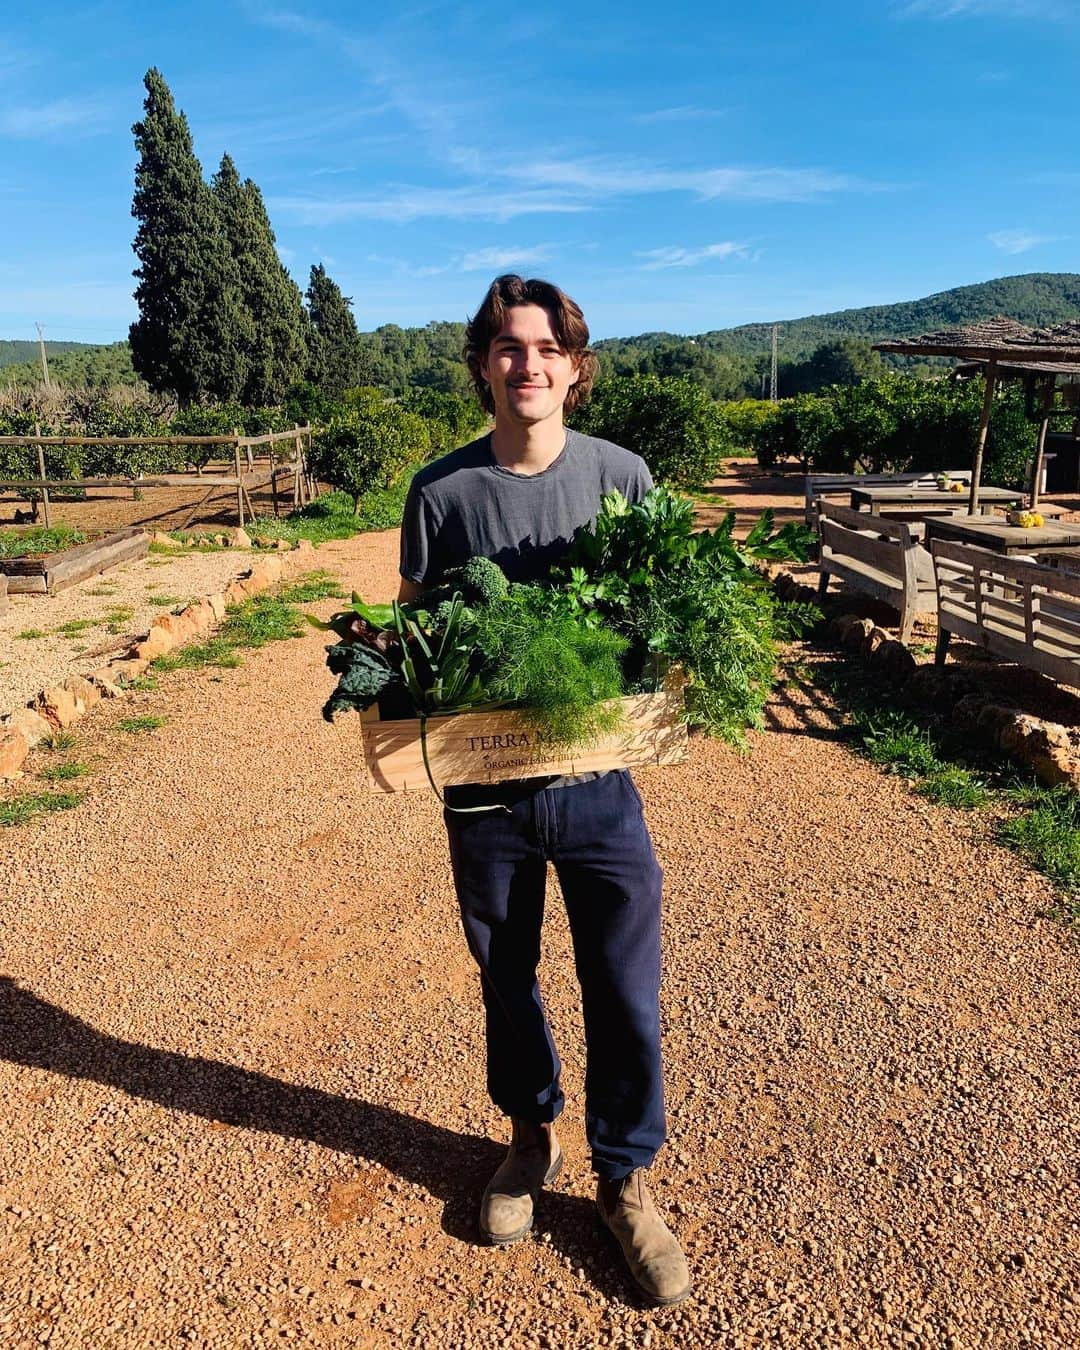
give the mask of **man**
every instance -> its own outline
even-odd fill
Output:
[[[622,771],[570,779],[544,778],[447,790],[446,822],[456,889],[468,945],[480,968],[485,1006],[489,1093],[512,1123],[510,1150],[483,1194],[480,1231],[493,1245],[512,1243],[530,1231],[537,1194],[559,1172],[562,1159],[553,1124],[563,1106],[560,1067],[536,982],[547,865],[552,861],[563,889],[582,994],[586,1039],[586,1129],[598,1182],[598,1213],[621,1245],[632,1274],[648,1297],[659,1305],[680,1302],[691,1290],[683,1252],[652,1204],[644,1175],[665,1137],[659,1018],[661,875],[630,774]],[[402,530],[401,600],[410,601],[471,555],[489,556],[514,580],[538,580],[564,552],[577,529],[595,519],[603,494],[616,488],[634,503],[652,486],[648,468],[638,455],[566,428],[563,419],[588,393],[597,368],[581,309],[551,283],[508,275],[496,279],[466,331],[466,357],[482,404],[495,417],[494,431],[419,471],[408,495]]]

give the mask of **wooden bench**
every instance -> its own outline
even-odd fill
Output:
[[[1073,688],[1080,688],[1080,575],[968,545],[936,539],[931,545],[938,586],[938,637],[936,662],[943,665],[952,634],[973,642],[1002,659],[1031,668]]]
[[[893,606],[899,613],[899,640],[907,643],[917,612],[931,612],[938,606],[932,559],[906,524],[822,502],[818,506],[820,545],[820,572],[819,595],[825,597],[830,576],[837,576],[858,590]]]
[[[892,486],[914,485],[925,486],[933,485],[939,473],[895,473],[835,474],[815,473],[804,475],[805,518],[808,528],[815,530],[818,522],[817,509],[818,502],[829,497],[840,497],[847,500],[853,487]],[[950,478],[961,479],[970,485],[971,469],[963,470],[944,470]]]

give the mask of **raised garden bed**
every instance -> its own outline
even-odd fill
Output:
[[[123,562],[143,557],[148,553],[150,538],[148,531],[134,527],[102,535],[89,541],[48,553],[27,554],[13,557],[0,556],[0,574],[6,576],[8,593],[53,594]]]

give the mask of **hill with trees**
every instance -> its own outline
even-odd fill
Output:
[[[851,309],[778,323],[779,382],[781,395],[809,392],[834,384],[850,385],[872,377],[891,366],[913,371],[910,360],[871,352],[872,342],[1003,315],[1034,325],[1080,318],[1080,274],[1032,273],[956,288],[914,301]],[[331,350],[339,352],[344,379],[398,396],[413,388],[467,394],[471,386],[461,355],[465,325],[437,320],[417,329],[390,324],[353,336],[342,307],[350,305],[317,267],[312,269],[308,314],[326,312],[326,333],[321,343],[308,329],[310,379]],[[629,374],[683,377],[705,388],[714,398],[731,399],[760,396],[769,361],[772,324],[748,324],[689,337],[662,331],[596,342],[603,375]],[[126,342],[103,348],[73,343],[47,343],[51,370],[58,381],[96,385],[135,380]],[[0,342],[0,382],[33,383],[39,376],[36,344],[31,342]],[[254,211],[262,207],[251,184]],[[930,363],[914,371],[928,373]]]

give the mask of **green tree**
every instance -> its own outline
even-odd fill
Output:
[[[177,111],[170,91],[160,72],[153,68],[145,74],[145,117],[132,128],[139,156],[132,213],[140,221],[133,247],[139,262],[135,295],[141,315],[129,331],[134,368],[154,390],[172,390],[184,407],[208,396],[226,400],[238,396],[244,384],[243,352],[247,342],[237,266],[221,228],[214,196],[203,178],[185,115]]]
[[[309,331],[309,380],[333,396],[340,396],[345,389],[360,384],[360,340],[349,298],[344,297],[336,283],[329,276],[322,264],[311,267],[309,286],[306,294],[311,327]]]
[[[245,405],[256,406],[279,402],[286,389],[302,376],[306,362],[306,326],[301,293],[277,255],[275,238],[259,188],[250,178],[242,182],[230,155],[224,155],[212,186],[222,225],[239,272],[246,323],[247,348],[244,353],[245,378],[241,396]]]
[[[315,439],[315,459],[318,476],[334,487],[350,494],[358,511],[363,495],[375,488],[390,488],[405,469],[422,461],[428,453],[430,440],[428,428],[421,417],[394,404],[367,399],[358,407],[344,409]]]
[[[570,423],[584,433],[614,441],[644,458],[657,482],[683,488],[699,488],[714,475],[721,456],[731,449],[731,434],[716,404],[701,387],[686,380],[647,375],[618,377],[597,383],[588,402],[575,411]]]

